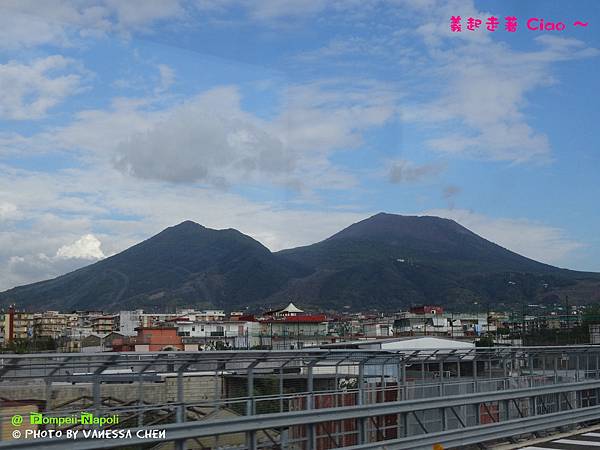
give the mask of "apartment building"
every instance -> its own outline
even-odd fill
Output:
[[[53,339],[57,339],[64,335],[66,329],[77,326],[78,318],[77,314],[62,314],[57,311],[44,311],[46,312],[33,314],[33,335],[36,337],[48,337]]]

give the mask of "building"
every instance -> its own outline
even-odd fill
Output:
[[[316,346],[329,342],[331,339],[327,334],[328,326],[327,317],[323,314],[315,314],[313,315],[292,315],[273,317],[260,321],[260,346],[270,348],[274,350],[297,349]]]
[[[199,312],[195,312],[195,320],[198,321],[210,322],[211,321],[221,321],[225,320],[226,316],[225,312],[222,310],[204,310]]]
[[[32,313],[17,311],[14,306],[10,306],[7,312],[4,316],[4,341],[7,343],[17,339],[27,339],[33,337],[34,314]]]
[[[100,352],[105,350],[104,339],[107,335],[105,334],[97,334],[93,333],[81,339],[79,349],[78,351],[89,352]]]
[[[42,313],[34,314],[33,321],[33,333],[35,337],[46,337],[54,339],[58,339],[64,336],[65,330],[71,327],[75,327],[78,321],[78,316],[75,314],[62,314],[57,311],[46,311]]]
[[[424,361],[435,360],[437,351],[442,351],[440,355],[454,351],[471,351],[475,349],[475,344],[472,340],[443,338],[426,336],[412,337],[406,337],[383,339],[360,340],[323,345],[320,347],[324,349],[344,349],[373,350],[393,352],[406,352],[421,351],[425,356]],[[376,376],[384,376],[393,379],[397,379],[400,375],[398,371],[398,364],[393,365],[375,366],[367,366],[365,375]],[[436,364],[426,365],[430,378],[439,378],[439,366]],[[418,376],[423,375],[418,373],[419,368],[415,366],[409,369],[409,373],[416,369],[412,376]],[[469,365],[472,358],[465,358]]]
[[[136,335],[135,329],[143,325],[142,324],[140,319],[143,314],[143,310],[139,309],[140,310],[126,311],[119,311],[119,325],[118,329],[121,334],[131,336]]]
[[[400,313],[394,321],[394,331],[396,335],[426,335],[455,337],[466,336],[478,336],[490,332],[496,332],[496,322],[489,322],[487,314],[471,313],[444,313],[442,307],[428,306],[424,307],[412,308],[410,312]]]
[[[424,336],[417,337],[400,337],[378,340],[359,340],[320,345],[324,349],[359,349],[389,351],[426,350],[465,350],[474,349],[476,344],[471,340],[462,340]]]
[[[600,324],[592,324],[594,325],[589,325],[589,329],[590,343],[596,345],[600,344]]]
[[[117,318],[120,316],[107,315],[103,315],[92,318],[92,332],[99,334],[107,334],[118,329],[117,322]]]
[[[449,327],[448,319],[442,315],[435,313],[420,313],[406,312],[400,314],[395,320],[393,325],[395,333],[399,335],[412,335],[416,334],[431,335],[448,335]]]
[[[291,302],[285,308],[277,310],[272,310],[265,313],[265,316],[275,317],[274,318],[290,316],[296,316],[303,313],[304,311],[298,308]]]
[[[441,315],[444,311],[442,307],[438,306],[424,305],[426,306],[422,306],[412,307],[410,309],[410,313],[419,315],[428,314],[434,315],[436,314]]]
[[[394,335],[393,319],[385,318],[380,318],[378,319],[370,319],[360,322],[361,327],[362,331],[361,334],[365,337],[370,337],[385,338],[390,337]]]
[[[186,318],[177,318],[170,321],[178,330],[178,335],[182,337],[187,350],[211,350],[234,349],[249,349],[260,345],[259,332],[260,334],[260,326],[258,322],[249,320],[241,320],[219,321],[214,320],[204,321],[192,321]]]
[[[159,326],[157,327],[139,327],[136,329],[137,335],[132,337],[128,336],[116,337],[112,340],[112,345],[113,351],[131,351],[142,352],[169,351],[184,350],[184,346],[181,335],[179,336],[176,328],[172,326]]]

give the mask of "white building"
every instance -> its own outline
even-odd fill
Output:
[[[171,321],[176,327],[178,331],[178,335],[182,337],[186,346],[186,350],[191,345],[197,344],[199,350],[210,350],[222,348],[241,349],[249,349],[259,345],[259,335],[260,325],[256,322],[232,320],[234,321],[218,321],[214,320],[202,321],[195,321],[184,318],[178,318]]]
[[[128,311],[120,311],[119,316],[119,332],[124,335],[129,336],[133,336],[137,334],[135,329],[141,326],[140,318],[143,313],[143,310],[139,309],[138,310]]]

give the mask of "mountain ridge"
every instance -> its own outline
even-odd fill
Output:
[[[232,228],[216,231],[189,220],[167,228],[147,239],[103,260],[53,279],[13,288],[0,293],[0,307],[13,302],[25,308],[70,310],[102,305],[107,311],[140,307],[150,310],[165,310],[184,306],[258,310],[293,299],[310,308],[323,310],[360,309],[395,310],[419,303],[433,303],[460,308],[475,302],[514,303],[524,301],[552,301],[566,289],[577,297],[580,283],[587,282],[584,301],[600,301],[600,274],[573,271],[548,265],[520,255],[483,238],[453,220],[430,216],[404,216],[386,213],[379,213],[343,229],[322,241],[305,246],[273,252],[258,241]]]

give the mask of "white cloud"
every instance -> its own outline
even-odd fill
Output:
[[[44,208],[41,200],[37,205],[37,209],[24,209],[22,218],[28,222],[28,226],[24,226],[18,222],[5,224],[0,234],[0,291],[12,287],[55,277],[79,268],[97,260],[102,252],[99,245],[100,238],[94,236],[98,243],[85,235],[92,233],[79,234],[91,229],[91,222],[87,219],[73,217],[64,219],[49,212],[52,207],[51,203]],[[37,193],[29,191],[29,196],[34,197]]]
[[[155,99],[116,98],[109,109],[79,111],[70,124],[45,131],[30,138],[14,135],[0,135],[0,149],[7,153],[42,151],[62,151],[79,152],[86,160],[98,164],[110,161],[122,172],[141,179],[177,182],[197,182],[221,188],[236,184],[275,185],[299,191],[306,195],[319,188],[334,189],[347,188],[356,184],[354,177],[333,165],[329,159],[334,152],[354,149],[363,145],[363,133],[383,125],[394,117],[397,93],[384,85],[370,81],[348,82],[331,80],[288,87],[282,94],[280,112],[268,121],[242,109],[239,89],[233,86],[215,87],[175,105],[159,108]]]
[[[130,0],[126,1],[118,0],[105,0],[108,17],[115,16],[116,18],[113,27],[120,31],[137,30],[149,31],[148,27],[156,22],[167,19],[179,18],[184,15],[184,11],[183,2],[176,0]]]
[[[47,151],[75,152],[84,168],[42,173],[0,167],[0,289],[52,277],[90,262],[90,258],[117,252],[179,221],[190,219],[214,228],[236,227],[275,250],[315,242],[368,215],[334,209],[300,210],[292,198],[268,191],[270,201],[251,201],[231,191],[220,191],[211,187],[252,183],[261,187],[284,186],[306,191],[357,186],[354,176],[333,163],[331,156],[338,151],[351,151],[364,145],[366,133],[399,117],[428,127],[429,145],[438,152],[517,162],[549,159],[551,147],[545,135],[533,127],[527,113],[527,98],[534,90],[556,82],[550,75],[553,63],[597,54],[580,41],[544,35],[537,38],[538,50],[516,51],[491,39],[490,34],[451,36],[447,31],[448,10],[461,10],[465,14],[479,14],[469,2],[402,1],[399,11],[418,6],[427,22],[419,24],[413,15],[407,28],[373,32],[377,36],[334,40],[327,49],[302,56],[319,70],[335,55],[350,55],[355,58],[374,57],[378,67],[389,64],[388,70],[402,70],[403,89],[367,80],[336,79],[289,86],[281,94],[281,109],[272,117],[262,118],[243,108],[239,90],[231,86],[211,89],[178,104],[164,105],[173,98],[115,98],[109,108],[78,111],[68,125],[55,125],[30,138],[13,133],[0,134],[0,153]],[[81,38],[117,33],[125,37],[135,32],[152,32],[151,26],[166,18],[187,18],[183,4],[175,1],[112,1],[88,2],[5,0],[0,21],[0,49],[18,49],[43,45],[75,46]],[[497,219],[462,210],[437,210],[438,214],[455,219],[486,237],[525,255],[558,264],[582,245],[557,228],[525,220]],[[73,63],[65,59],[63,68],[44,69],[44,64],[7,62],[33,72],[0,91],[0,116],[41,117],[84,84]],[[341,3],[289,1],[241,2],[249,17],[257,21],[286,23],[289,17],[308,17],[326,9],[339,9]],[[389,175],[398,182],[422,179],[435,174],[438,168],[398,160]],[[170,66],[157,65],[159,80],[154,95],[164,94],[175,79]],[[428,47],[406,46],[414,23]],[[223,1],[213,8],[232,8],[240,3]],[[48,83],[68,76],[67,69],[80,78]],[[448,190],[443,195],[451,202],[456,192]],[[361,71],[349,64],[351,76]],[[369,8],[372,2],[352,2]],[[423,103],[423,97],[438,99]],[[116,215],[132,219],[115,220]]]
[[[5,64],[0,64],[0,118],[20,120],[41,118],[52,108],[62,102],[65,98],[81,91],[82,77],[74,61],[59,55],[54,55],[34,60],[28,64],[11,61]],[[64,73],[68,69],[72,73]]]
[[[16,205],[12,203],[8,202],[0,201],[0,222],[18,218],[20,215],[19,211]]]
[[[541,262],[556,265],[562,264],[574,251],[585,247],[582,243],[570,238],[564,230],[526,219],[495,218],[471,211],[459,209],[437,209],[427,211],[423,214],[439,216],[454,220],[479,235],[499,245],[522,255]]]
[[[343,211],[336,209],[297,209],[293,203],[248,200],[237,194],[194,186],[182,186],[156,181],[141,181],[122,175],[106,165],[80,170],[65,171],[51,176],[23,171],[8,171],[0,180],[0,193],[10,189],[14,196],[13,202],[18,205],[21,218],[29,224],[26,228],[18,222],[5,222],[0,237],[0,289],[53,277],[93,261],[83,258],[114,254],[174,224],[190,219],[212,228],[235,228],[255,238],[273,250],[309,244],[322,240],[341,229],[370,215],[369,211]],[[516,252],[547,263],[564,265],[583,245],[559,228],[523,219],[496,218],[466,210],[440,209],[422,213],[451,218],[484,237]],[[126,221],[111,218],[114,214],[132,218]]]
[[[464,30],[460,33],[451,33],[447,18],[460,12],[463,17],[488,17],[492,13],[477,11],[472,3],[454,2],[426,2],[415,6],[428,20],[418,28],[417,34],[421,36],[426,46],[429,57],[426,67],[435,67],[423,83],[443,86],[442,91],[432,92],[432,97],[438,97],[430,102],[415,104],[404,111],[403,119],[435,126],[437,136],[427,140],[427,144],[434,150],[450,154],[479,158],[520,163],[527,162],[545,162],[551,160],[551,146],[546,134],[533,128],[526,113],[530,94],[537,88],[546,87],[557,82],[551,75],[553,66],[557,62],[596,56],[600,53],[577,39],[545,35],[534,37],[540,48],[528,51],[514,50],[505,43],[494,39],[492,33],[487,32],[477,33]]]
[[[310,16],[323,11],[328,5],[328,0],[265,0],[257,2],[248,2],[247,4],[251,17],[261,20],[269,20],[290,17],[303,17]]]
[[[101,243],[95,235],[91,234],[86,234],[74,242],[73,243],[64,245],[57,250],[56,257],[61,258],[71,258],[91,260],[100,259],[104,258],[105,256],[101,249]]]
[[[473,1],[453,0],[446,1],[426,0],[422,1],[392,0],[378,4],[377,8],[400,25],[392,30],[383,27],[383,19],[374,22],[384,30],[368,35],[341,33],[319,48],[303,52],[293,58],[299,71],[314,66],[320,70],[358,70],[372,73],[373,64],[402,74],[399,83],[403,92],[402,103],[398,103],[399,119],[411,126],[415,123],[421,124],[426,148],[457,158],[470,158],[517,163],[545,163],[552,160],[552,146],[544,131],[534,127],[529,103],[532,93],[560,82],[552,76],[557,63],[597,56],[600,52],[577,39],[554,36],[547,33],[532,37],[534,45],[532,50],[519,50],[496,38],[502,31],[492,33],[487,31],[452,33],[448,25],[450,16],[461,14],[464,27],[467,17],[489,18],[494,12],[478,11]],[[367,13],[372,5],[367,3],[361,6]]]
[[[290,173],[292,162],[280,139],[266,131],[264,125],[255,117],[242,111],[238,91],[232,87],[223,87],[211,90],[169,111],[162,120],[157,121],[146,131],[132,135],[117,146],[115,165],[125,173],[141,178],[163,180],[175,182],[203,182],[218,186],[226,186],[234,182],[254,181],[261,176],[277,179],[279,175]]]
[[[78,39],[102,36],[112,32],[127,36],[133,32],[148,32],[151,25],[166,19],[180,18],[185,16],[184,8],[179,0],[107,0],[93,1],[49,0],[40,1],[32,0],[3,0],[0,18],[0,48],[12,50],[43,45],[70,46]]]
[[[361,81],[345,80],[327,80],[292,86],[288,88],[284,99],[286,107],[276,125],[288,144],[299,150],[322,151],[345,148],[355,148],[363,143],[362,133],[373,127],[381,126],[394,117],[397,101],[401,94],[395,89],[382,83],[366,79]]]
[[[219,229],[232,227],[252,236],[273,250],[311,243],[326,238],[343,227],[364,218],[364,214],[340,211],[316,211],[298,210],[289,205],[250,201],[237,194],[190,186],[183,189],[178,185],[149,181],[141,182],[104,166],[78,171],[62,172],[51,176],[22,171],[10,173],[0,179],[0,193],[8,186],[17,194],[22,210],[22,219],[29,223],[7,222],[0,233],[0,290],[53,277],[90,263],[95,258],[116,253],[157,233],[167,227],[189,219],[209,227]],[[128,220],[113,219],[107,212],[133,218]],[[82,196],[90,200],[78,202],[74,200]]]

